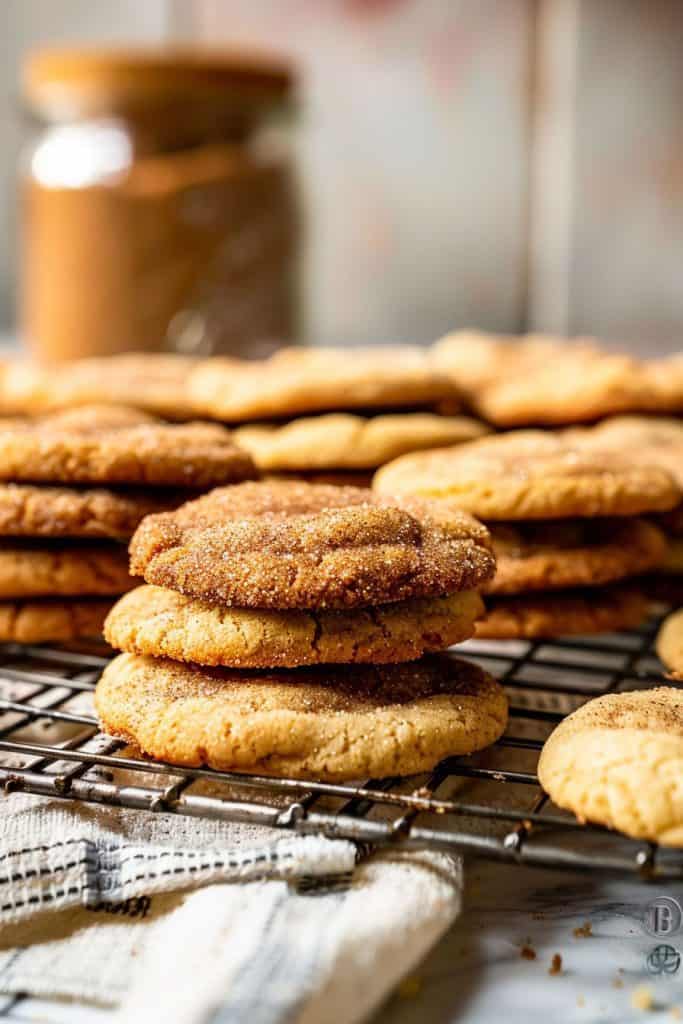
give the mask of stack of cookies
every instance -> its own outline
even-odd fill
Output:
[[[27,420],[0,420],[0,642],[60,642],[99,635],[113,599],[135,584],[129,573],[126,544],[144,515],[177,506],[196,490],[256,475],[250,457],[234,445],[228,432],[218,425],[194,424],[171,426],[135,410],[119,406],[90,406]]]
[[[251,453],[258,468],[264,473],[343,485],[369,486],[372,474],[378,467],[404,453],[473,440],[488,431],[481,423],[468,417],[433,411],[437,405],[455,413],[459,406],[458,394],[449,378],[431,366],[424,350],[407,347],[283,349],[262,363],[245,363],[237,369],[233,361],[209,360],[192,374],[191,385],[195,406],[207,416],[233,422],[256,421],[235,430],[238,443]]]
[[[563,437],[573,445],[584,450],[621,455],[626,452],[630,460],[646,466],[658,466],[669,472],[683,490],[683,421],[665,417],[625,416],[614,416],[591,428],[576,428],[565,431]],[[673,510],[657,515],[655,520],[668,536],[668,546],[666,556],[657,568],[658,572],[673,577],[683,577],[683,504],[679,504]],[[680,586],[677,594],[680,600]],[[671,591],[675,593],[673,585]]]
[[[171,512],[147,516],[131,542],[131,569],[147,583],[121,598],[106,620],[105,635],[112,645],[126,652],[107,666],[96,692],[97,709],[104,728],[157,758],[178,764],[302,778],[340,779],[412,773],[429,769],[446,755],[468,753],[494,742],[506,725],[506,700],[501,687],[477,667],[434,653],[471,636],[482,607],[478,591],[493,575],[495,567],[486,530],[467,514],[418,499],[386,499],[365,489],[289,481],[267,481],[220,488]]]
[[[415,495],[443,501],[475,514],[490,526],[498,566],[495,578],[487,587],[487,615],[477,626],[477,636],[496,638],[529,638],[602,632],[636,627],[646,616],[649,606],[642,590],[616,583],[655,568],[666,556],[666,540],[661,530],[642,515],[667,512],[680,502],[680,487],[664,468],[598,451],[578,449],[557,435],[538,431],[518,431],[452,448],[403,456],[379,471],[374,482],[376,493],[384,495]]]

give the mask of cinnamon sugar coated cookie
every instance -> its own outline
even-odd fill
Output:
[[[184,500],[179,490],[173,491],[129,488],[124,490],[88,487],[63,487],[26,484],[0,483],[0,536],[35,537],[92,537],[128,540],[145,515],[174,508]]]
[[[75,640],[101,637],[105,619],[112,605],[111,600],[92,598],[72,598],[50,599],[13,601],[0,600],[0,642],[29,644],[50,643],[64,643]]]
[[[131,588],[135,583],[129,574],[125,546],[105,543],[81,543],[64,541],[55,543],[23,541],[19,539],[5,539],[0,544],[0,599],[25,598],[39,596],[74,596],[119,595]]]
[[[470,591],[446,597],[416,599],[369,608],[317,611],[230,608],[209,604],[164,588],[147,585],[131,591],[116,604],[107,618],[105,637],[117,649],[141,655],[162,656],[203,665],[251,668],[291,667],[330,663],[396,663],[414,660],[431,651],[439,651],[473,636],[476,619],[484,612],[480,595]]]
[[[373,488],[380,494],[410,494],[433,498],[448,498],[459,507],[486,520],[508,520],[633,515],[673,508],[680,501],[680,489],[671,476],[661,468],[632,462],[615,454],[577,450],[550,436],[545,440],[523,431],[520,439],[511,434],[488,438],[458,447],[408,454],[381,468],[374,478]]]
[[[461,443],[472,440],[488,432],[486,427],[477,421],[463,416],[442,416],[431,413],[412,413],[378,415],[370,418],[341,413],[297,419],[285,424],[256,424],[235,429],[234,439],[252,455],[258,468],[264,471],[310,471],[330,469],[373,469],[407,452]]]
[[[477,588],[492,577],[495,566],[486,529],[465,513],[438,504],[412,499],[386,499],[367,490],[281,481],[267,481],[220,488],[171,512],[147,517],[136,531],[130,546],[132,572],[150,582],[201,599],[236,607],[292,609],[352,608],[447,594]]]
[[[495,576],[483,592],[491,594],[518,594],[528,591],[541,591],[571,587],[594,586],[636,575],[666,564],[668,547],[667,540],[660,529],[644,519],[625,517],[621,519],[587,519],[494,523],[490,527],[497,567]]]
[[[188,398],[187,383],[188,376],[198,363],[198,358],[165,352],[132,352],[68,361],[55,366],[44,367],[34,363],[14,361],[0,377],[0,407],[34,415],[65,408],[93,404],[112,404],[128,406],[173,420],[187,420],[196,415]]]
[[[234,422],[292,416],[304,413],[352,409],[386,408],[421,405],[432,406],[441,399],[454,400],[456,391],[449,379],[433,367],[425,351],[417,347],[401,346],[374,346],[354,348],[284,348],[265,360],[236,364],[234,360],[218,358],[202,361],[188,377],[188,392],[198,415]]]
[[[474,331],[459,331],[447,336],[432,347],[431,355],[434,365],[451,376],[455,384],[464,391],[474,409],[491,423],[504,428],[535,425],[554,426],[592,421],[611,414],[634,412],[683,412],[683,361],[680,356],[646,362],[624,354],[607,352],[592,338],[569,339],[539,335],[516,336],[490,335]]]
[[[683,847],[683,690],[659,686],[655,689],[604,695],[588,702],[559,724],[545,744],[538,765],[538,779],[555,804],[573,812],[580,820],[602,824],[634,837],[676,847]]]
[[[103,730],[137,745],[144,754],[175,764],[277,776],[334,780],[412,774],[432,769],[445,756],[471,753],[492,744],[503,732],[507,721],[507,700],[502,686],[475,665],[442,656],[431,656],[409,664],[386,666],[341,666],[249,673],[236,670],[200,668],[171,661],[122,654],[107,666],[97,686],[94,700]]]
[[[664,417],[626,416],[615,416],[589,428],[573,428],[564,432],[564,438],[575,447],[591,451],[619,453],[628,453],[629,459],[650,466],[656,466],[666,469],[683,488],[683,421]]]
[[[486,615],[476,625],[475,637],[488,639],[549,638],[567,635],[587,635],[631,629],[641,625],[648,615],[649,603],[644,594],[631,587],[613,586],[591,590],[591,588],[486,598]]]
[[[683,609],[679,609],[668,616],[661,625],[656,640],[656,651],[661,660],[674,678],[683,679]]]
[[[170,425],[138,411],[120,406],[85,406],[28,420],[0,420],[0,479],[22,482],[172,486],[199,488],[250,478],[256,475],[251,458],[234,444],[229,432],[217,424],[197,423]]]

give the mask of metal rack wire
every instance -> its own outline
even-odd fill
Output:
[[[550,804],[537,783],[536,762],[545,736],[562,717],[586,699],[608,692],[662,684],[661,667],[651,651],[656,621],[639,631],[589,638],[572,638],[534,643],[515,641],[472,641],[459,647],[456,654],[476,661],[503,681],[511,698],[510,726],[504,738],[482,755],[444,760],[427,778],[370,780],[360,785],[319,783],[241,775],[204,769],[187,770],[147,760],[99,732],[90,701],[95,684],[110,655],[96,650],[9,646],[0,651],[0,780],[6,791],[18,790],[49,797],[240,822],[350,839],[362,844],[399,844],[468,853],[522,864],[633,873],[645,878],[683,879],[683,853],[626,838],[595,826],[584,826]]]

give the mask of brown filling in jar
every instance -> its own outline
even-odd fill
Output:
[[[291,164],[285,147],[284,114],[290,104],[291,74],[285,66],[252,58],[140,51],[95,53],[43,50],[29,59],[25,71],[25,96],[44,126],[29,155],[22,180],[23,230],[22,332],[37,357],[51,361],[130,350],[163,350],[260,354],[295,336],[295,280],[299,230]]]

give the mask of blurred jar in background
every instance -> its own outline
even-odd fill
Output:
[[[44,362],[130,350],[173,350],[188,353],[262,354],[295,337],[298,218],[290,154],[292,74],[288,66],[251,55],[218,55],[197,51],[48,51],[31,54],[24,67],[24,96],[40,127],[22,168],[22,331],[34,354]]]

